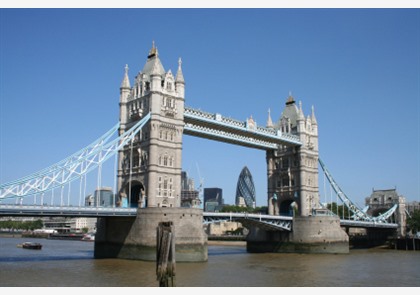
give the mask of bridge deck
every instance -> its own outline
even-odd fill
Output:
[[[105,207],[67,206],[51,206],[29,205],[10,205],[2,204],[0,207],[0,216],[12,216],[16,217],[21,216],[60,217],[92,217],[92,218],[113,216],[118,217],[125,217],[130,216],[135,217],[137,214],[137,208]],[[261,226],[274,230],[292,230],[293,217],[289,216],[283,216],[243,213],[231,213],[203,212],[203,223],[205,224],[218,222],[235,221],[239,222],[244,221],[255,223],[259,222]],[[347,220],[340,220],[341,226],[347,227],[370,228],[398,228],[398,224]]]

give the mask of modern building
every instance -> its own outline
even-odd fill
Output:
[[[113,192],[112,188],[108,187],[102,187],[104,188],[97,189],[93,194],[89,195],[85,198],[85,206],[90,206],[97,207],[95,206],[106,207],[113,207],[115,203],[114,193]]]
[[[204,188],[204,211],[208,212],[212,212],[217,211],[220,207],[224,205],[223,194],[223,190],[220,188]]]
[[[239,176],[237,184],[236,193],[236,197],[235,202],[236,206],[255,208],[256,204],[256,197],[255,188],[252,176],[246,165],[242,170]]]
[[[183,171],[181,173],[181,207],[195,208],[199,208],[201,204],[201,199],[200,201],[199,194],[200,192],[194,188],[194,180],[191,178],[189,178],[187,172]]]
[[[82,232],[86,228],[90,232],[96,231],[96,226],[97,218],[92,218],[80,217],[76,218],[64,217],[49,217],[47,218],[43,218],[44,228],[47,229],[55,229],[58,233],[77,232]]]

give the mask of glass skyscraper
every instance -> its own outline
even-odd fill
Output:
[[[255,188],[252,176],[248,168],[245,166],[242,170],[239,176],[237,184],[236,194],[236,198],[235,202],[237,206],[244,206],[248,207],[255,208],[256,201],[256,197]]]

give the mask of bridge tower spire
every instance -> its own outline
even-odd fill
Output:
[[[184,103],[185,83],[181,67],[181,60],[179,60],[176,79],[170,70],[166,71],[162,64],[154,41],[148,54],[145,65],[135,78],[133,88],[129,85],[127,67],[121,87],[120,108],[120,119],[121,125],[128,129],[150,112],[150,120],[139,135],[120,153],[118,176],[118,191],[122,206],[140,207],[180,207],[181,189],[181,167]]]
[[[318,131],[314,111],[312,111],[312,116],[305,117],[302,108],[302,103],[299,101],[299,108],[290,92],[286,100],[285,107],[275,128],[281,132],[297,135],[303,144],[299,147],[283,146],[279,146],[277,150],[273,151],[267,151],[268,196],[268,200],[269,214],[279,215],[292,214],[297,207],[300,216],[308,216],[312,214],[313,209],[318,208],[319,204],[318,175]]]
[[[120,87],[120,127],[119,132],[120,136],[126,129],[125,129],[127,121],[127,104],[128,100],[131,90],[131,88],[128,75],[128,69],[129,71],[128,65],[125,65],[125,69],[123,80]]]

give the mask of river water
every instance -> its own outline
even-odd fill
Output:
[[[273,253],[255,254],[247,253],[244,244],[222,245],[208,245],[208,262],[192,263],[176,263],[176,287],[183,287],[420,287],[420,252],[384,249],[351,250],[349,254],[330,255],[318,254],[283,254]],[[0,237],[0,287],[157,287],[155,268],[155,262],[117,259],[93,259],[93,242]],[[31,250],[18,248],[17,244],[26,241],[39,242],[43,244],[42,250]]]

